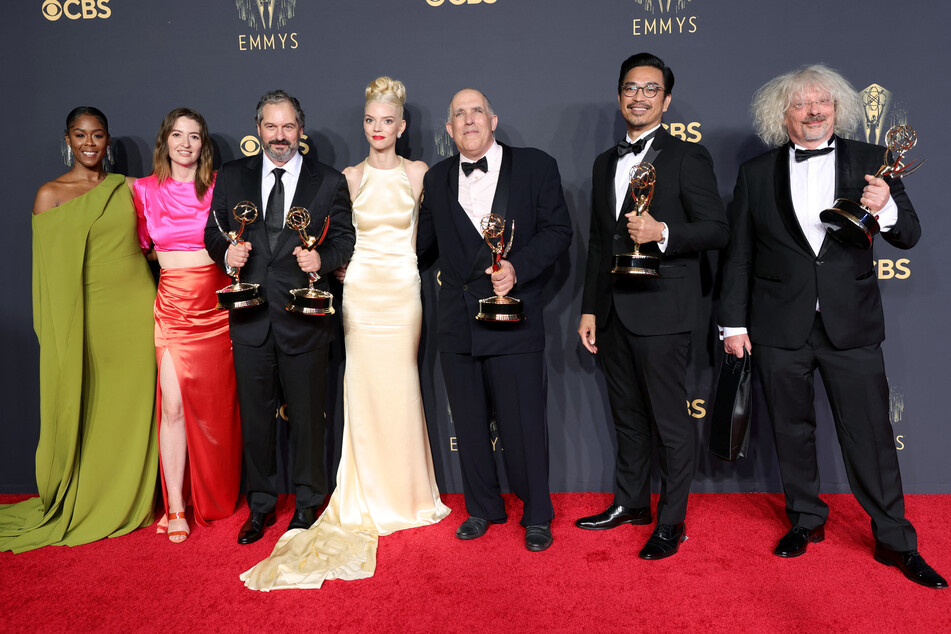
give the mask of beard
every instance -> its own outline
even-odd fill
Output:
[[[823,140],[828,134],[830,126],[827,124],[814,129],[810,129],[803,125],[803,137],[809,141]],[[823,123],[827,122],[828,117],[822,115],[811,117],[804,120],[802,124],[817,123]]]
[[[264,145],[264,152],[272,161],[282,163],[286,162],[293,157],[294,153],[298,150],[299,142],[281,141],[271,141]]]

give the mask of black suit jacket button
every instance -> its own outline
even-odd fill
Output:
[[[468,289],[468,285],[463,285],[463,287],[462,287],[464,291],[467,291]]]
[[[816,260],[816,266],[822,265],[823,263],[823,261],[821,260]]]
[[[614,234],[613,239],[616,241],[620,239],[621,238],[620,234]]]

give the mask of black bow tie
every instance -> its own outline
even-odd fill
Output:
[[[819,149],[811,149],[805,150],[799,149],[795,149],[795,158],[796,162],[803,162],[813,157],[827,154],[833,151],[835,147],[827,147]]]
[[[488,169],[487,159],[484,156],[476,162],[461,162],[461,167],[466,177],[468,177],[473,171],[477,169],[487,173]]]
[[[618,143],[617,148],[618,157],[622,157],[628,153],[632,153],[636,155],[641,153],[649,140],[653,138],[656,132],[656,131],[648,135],[640,138],[632,144],[625,139],[623,139]]]

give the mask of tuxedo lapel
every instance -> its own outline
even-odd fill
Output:
[[[835,148],[835,178],[834,193],[835,199],[848,197],[844,189],[844,184],[854,182],[852,174],[852,165],[848,145],[843,139],[836,137]],[[824,256],[834,239],[828,232],[825,236],[818,255],[820,258]]]
[[[787,231],[797,245],[812,256],[814,253],[804,234],[797,218],[791,195],[791,188],[789,170],[789,154],[787,146],[783,146],[777,151],[776,162],[774,168],[774,190],[776,207],[780,217]]]
[[[460,273],[465,263],[472,262],[483,243],[479,234],[474,228],[469,217],[459,202],[459,169],[460,155],[456,154],[450,161],[447,167],[448,171],[446,183],[450,221],[458,238],[460,249],[452,259],[460,265]]]
[[[307,207],[314,201],[323,177],[314,170],[307,159],[303,159],[300,173],[292,200],[291,207],[303,207],[310,213],[311,219],[307,229],[308,235],[320,238],[319,233],[323,226],[325,215]],[[299,240],[297,232],[285,224],[284,228],[279,236],[275,251],[271,257],[284,251],[286,244],[289,240]]]
[[[844,189],[844,184],[855,182],[852,175],[852,164],[849,149],[847,142],[840,138],[836,137],[835,154],[836,171],[835,178],[835,197],[838,198],[846,197],[847,194]],[[860,176],[859,180],[863,180]]]
[[[656,163],[658,157],[661,153],[667,134],[662,127],[657,130],[651,143],[642,160],[653,165]],[[617,219],[617,226],[626,228],[627,220],[624,216],[634,210],[634,199],[630,191],[630,187],[626,191],[627,195]],[[614,179],[618,158],[615,155],[609,163],[613,167],[610,171],[611,181],[610,191],[614,194],[615,190],[614,183]],[[616,209],[616,197],[612,195],[613,205],[611,210]]]
[[[505,220],[508,207],[512,169],[512,152],[511,148],[500,143],[503,152],[499,176],[491,209],[491,213]],[[480,242],[479,247],[475,250],[467,279],[478,279],[493,262],[493,254],[483,238]],[[513,237],[512,228],[512,223],[505,223],[505,240],[509,240]]]
[[[507,211],[512,168],[512,149],[505,145],[501,144],[503,152],[498,181],[493,201],[491,213],[504,219]]]
[[[459,233],[462,242],[466,244],[471,241],[465,239],[472,231],[472,226],[468,216],[458,201],[459,197],[459,169],[460,155],[456,154],[452,159],[448,167],[448,183],[449,205],[451,212],[451,218]]]
[[[262,249],[262,256],[270,258],[270,250],[266,233],[264,218],[264,205],[261,199],[262,159],[260,153],[246,162],[241,181],[241,200],[252,202],[258,208],[258,217],[254,222],[246,226],[240,239],[253,243],[254,250]],[[229,223],[236,223],[233,217],[229,219]],[[241,228],[239,223],[236,228]]]
[[[607,161],[604,174],[601,175],[603,179],[602,184],[606,193],[606,197],[608,205],[606,210],[610,217],[615,219],[615,211],[617,208],[617,199],[615,183],[615,175],[617,168],[618,156],[616,151],[612,151]]]

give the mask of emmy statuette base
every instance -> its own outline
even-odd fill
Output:
[[[292,296],[290,302],[284,307],[287,311],[299,314],[313,316],[321,316],[332,315],[336,312],[332,306],[333,295],[328,292],[310,288],[302,288],[290,290]]]
[[[862,249],[871,249],[874,235],[880,231],[879,223],[871,211],[859,203],[846,199],[837,199],[832,208],[820,212],[820,218],[826,230],[832,237],[846,245]]]
[[[478,301],[480,310],[475,318],[480,321],[491,322],[518,322],[526,319],[523,309],[522,301],[516,298],[495,296]]]
[[[659,268],[659,258],[652,256],[639,253],[630,253],[626,254],[619,254],[614,256],[614,266],[609,273],[616,275],[647,276],[648,277],[660,277]]]
[[[227,310],[245,308],[262,304],[266,301],[260,295],[259,284],[235,282],[235,283],[220,290],[216,291],[218,302],[216,309],[221,310]]]

